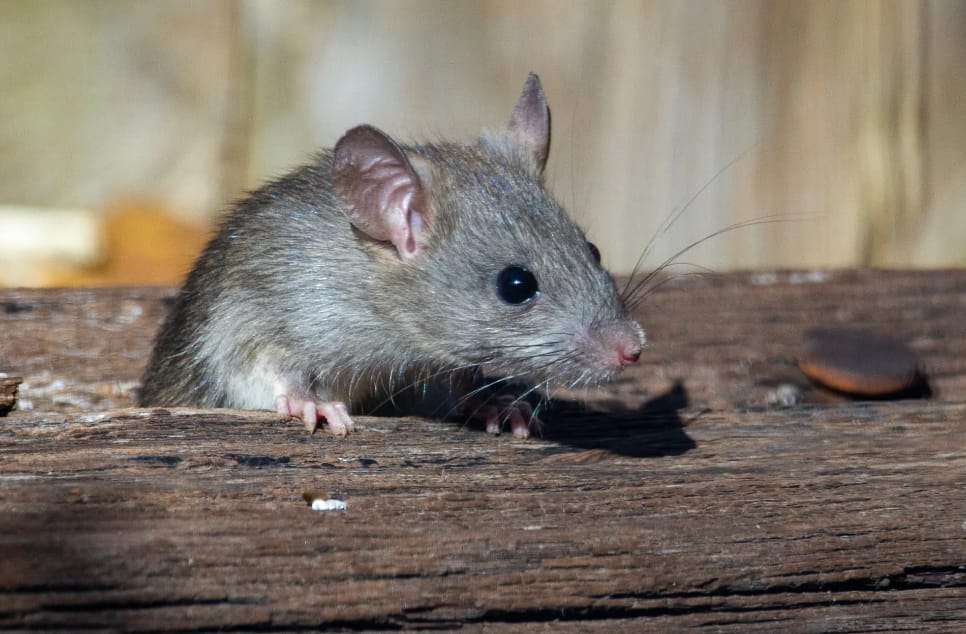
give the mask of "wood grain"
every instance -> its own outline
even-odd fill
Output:
[[[543,439],[492,438],[470,424],[409,418],[361,418],[359,431],[346,439],[306,435],[299,424],[262,412],[132,408],[131,394],[169,289],[0,292],[0,343],[0,370],[25,376],[23,399],[31,405],[0,420],[0,629],[158,631],[458,628],[504,631],[662,630],[702,627],[717,631],[962,631],[966,625],[966,364],[963,346],[964,273],[832,272],[805,282],[798,274],[736,275],[669,286],[650,295],[645,320],[651,339],[646,363],[615,387],[578,405],[563,394],[549,410]],[[803,326],[843,320],[899,333],[920,354],[936,393],[929,401],[815,403],[793,364]],[[345,512],[313,513],[301,497],[306,490],[320,490],[348,502]],[[799,390],[804,402],[780,408],[771,397],[782,384]]]

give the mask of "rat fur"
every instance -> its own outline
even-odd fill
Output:
[[[638,358],[645,339],[592,246],[547,189],[542,178],[550,144],[550,113],[538,77],[531,73],[505,130],[485,133],[476,142],[402,145],[370,125],[350,129],[331,150],[322,150],[312,162],[260,188],[236,204],[199,257],[157,337],[140,392],[141,405],[183,405],[268,409],[300,417],[311,432],[323,417],[330,432],[341,435],[352,429],[351,413],[369,411],[413,386],[416,402],[425,393],[440,413],[439,400],[485,421],[489,431],[498,433],[507,419],[515,435],[526,437],[536,422],[523,400],[490,400],[477,390],[483,372],[538,386],[549,382],[572,385],[604,382]]]

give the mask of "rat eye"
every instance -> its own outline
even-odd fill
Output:
[[[589,241],[586,243],[590,251],[593,258],[597,264],[601,264],[601,255],[599,249],[593,243]]]
[[[496,280],[497,292],[501,299],[510,304],[522,304],[529,301],[540,293],[536,277],[527,269],[521,266],[509,266],[500,272]]]

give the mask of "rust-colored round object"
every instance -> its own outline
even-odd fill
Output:
[[[804,339],[804,350],[798,366],[809,378],[827,387],[843,392],[863,396],[880,397],[905,391],[913,387],[919,378],[919,363],[915,354],[902,342],[887,336],[860,329],[840,328],[816,328],[806,332]]]

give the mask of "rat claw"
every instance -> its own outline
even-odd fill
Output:
[[[500,435],[502,426],[500,419],[500,411],[496,407],[492,408],[488,408],[485,417],[485,426],[486,432],[495,435]]]
[[[521,401],[502,406],[498,405],[487,405],[478,412],[477,417],[483,419],[486,431],[491,434],[498,435],[502,432],[506,422],[509,421],[509,427],[515,438],[522,439],[529,439],[532,430],[539,434],[543,424],[533,413],[532,407],[528,403]]]
[[[529,423],[527,419],[526,420],[519,410],[515,409],[509,412],[510,427],[514,436],[519,439],[525,439],[529,438]]]
[[[302,409],[302,419],[306,429],[309,434],[314,433],[318,425],[318,410],[315,402],[310,400],[305,402]]]
[[[345,436],[354,429],[354,424],[344,403],[335,401],[329,402],[319,402],[310,398],[306,400],[295,398],[283,393],[275,396],[275,406],[277,413],[283,416],[289,416],[301,419],[308,433],[312,434],[317,430],[320,419],[324,418],[327,423],[327,431],[337,436]]]
[[[522,401],[515,406],[515,410],[511,417],[511,428],[515,437],[523,439],[529,438],[532,432],[541,437],[543,424],[541,420],[534,414],[533,409],[529,403]]]
[[[306,430],[309,434],[313,434],[317,428],[318,419],[314,403],[310,402],[303,403],[300,401],[290,399],[286,394],[280,394],[275,397],[275,406],[277,414],[287,417],[293,417],[300,418],[304,423]]]
[[[350,432],[354,430],[354,423],[348,413],[346,405],[342,402],[324,402],[318,404],[319,410],[325,418],[327,422],[328,431],[334,435],[339,436],[345,436]]]
[[[275,398],[275,402],[276,412],[280,415],[285,416],[289,416],[290,414],[288,397],[284,395],[277,395]]]

